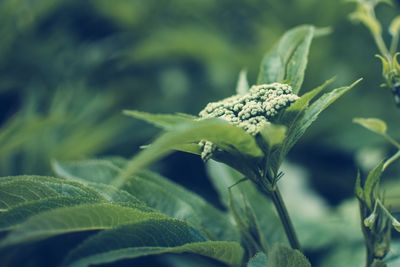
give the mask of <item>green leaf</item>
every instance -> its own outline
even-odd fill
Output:
[[[387,126],[385,122],[379,119],[375,118],[355,118],[354,117],[353,122],[358,124],[369,130],[373,132],[381,135],[385,135],[387,130]]]
[[[119,158],[115,158],[107,160],[106,159],[98,160],[87,160],[83,161],[59,162],[54,160],[52,163],[53,171],[60,177],[71,180],[76,180],[83,184],[87,187],[97,191],[107,202],[114,202],[125,205],[138,208],[144,210],[151,211],[144,203],[134,196],[124,190],[109,185],[119,173],[122,167],[126,164],[126,160]]]
[[[271,250],[268,255],[268,262],[267,266],[270,267],[311,267],[310,263],[307,259],[300,251],[291,249],[283,246],[274,246]]]
[[[276,46],[269,52],[265,55],[262,61],[258,78],[258,83],[260,84],[278,82],[284,82],[291,85],[295,94],[300,90],[303,80],[308,58],[309,50],[314,33],[314,27],[306,25],[294,28],[284,34]]]
[[[280,125],[276,125],[271,123],[266,126],[262,129],[260,133],[263,138],[266,142],[269,148],[271,148],[280,145],[284,140],[286,136],[286,132],[287,130],[286,126]]]
[[[29,203],[33,201],[37,201],[52,198],[62,197],[96,199],[103,199],[98,192],[85,186],[80,183],[51,177],[35,176],[16,176],[14,177],[4,177],[0,178],[0,209],[5,210],[9,210],[14,207]]]
[[[227,214],[218,210],[196,194],[173,182],[168,179],[150,171],[141,171],[129,178],[121,187],[122,191],[146,204],[146,205],[174,218],[185,220],[199,228],[204,229],[211,238],[222,240],[238,240],[238,233]],[[109,160],[86,160],[78,162],[56,162],[53,164],[56,174],[64,178],[77,179],[84,182],[92,182],[97,180],[97,177],[103,177],[99,180],[107,184],[112,183],[126,163],[127,161],[123,159],[119,159],[119,167]],[[116,195],[121,197],[121,194]]]
[[[70,207],[65,207],[43,212],[31,217],[10,232],[5,238],[0,241],[0,247],[8,246],[33,241],[45,239],[54,236],[68,233],[97,230],[110,229],[121,225],[143,221],[151,219],[161,219],[166,217],[162,214],[142,211],[137,209],[111,204],[101,203],[99,204],[93,204],[81,205]]]
[[[21,204],[10,209],[0,212],[0,231],[9,230],[15,227],[26,220],[30,217],[43,212],[54,209],[59,208],[72,206],[84,204],[96,203],[101,202],[97,199],[81,197],[51,197],[53,198],[48,198],[29,202]]]
[[[265,253],[261,252],[260,252],[251,258],[247,265],[247,267],[267,267],[267,255]]]
[[[256,223],[258,225],[264,244],[265,242],[269,243],[263,245],[267,245],[278,243],[287,244],[287,240],[284,232],[271,200],[268,199],[258,191],[250,181],[245,181],[238,183],[243,177],[236,171],[226,165],[210,160],[207,164],[207,170],[211,181],[218,193],[221,201],[225,206],[226,208],[230,208],[229,201],[229,187],[233,195],[238,197],[242,196],[247,203],[254,212]]]
[[[358,171],[355,184],[355,195],[356,195],[358,199],[363,200],[364,200],[364,191],[362,187],[361,178],[361,176],[360,171]]]
[[[304,94],[297,100],[286,109],[285,110],[283,114],[283,117],[287,116],[287,114],[292,114],[290,113],[298,114],[298,112],[303,110],[307,108],[308,107],[311,100],[312,100],[319,94],[329,85],[334,81],[334,78],[331,79],[326,81],[321,85],[316,88],[313,89]]]
[[[108,202],[112,203],[116,203],[123,206],[128,206],[130,207],[139,209],[143,211],[153,211],[155,210],[149,207],[145,204],[145,203],[126,191],[126,190],[118,188],[104,184],[94,183],[87,183],[86,185],[91,188],[98,190],[98,191],[103,198]]]
[[[179,144],[181,145],[177,145],[173,148],[177,151],[185,152],[188,153],[196,155],[201,155],[202,150],[200,146],[197,144]]]
[[[355,82],[349,86],[342,87],[335,89],[330,92],[324,94],[316,100],[308,107],[302,111],[296,116],[292,120],[291,122],[287,122],[288,126],[287,137],[283,145],[281,152],[281,161],[287,153],[294,145],[311,125],[318,117],[321,112],[327,108],[333,103],[340,97],[351,89],[362,80],[360,79]]]
[[[254,212],[256,221],[264,241],[269,247],[274,244],[288,244],[286,237],[275,209],[270,199],[266,197],[258,190],[255,187],[251,181],[243,181],[237,184],[243,177],[237,172],[225,165],[210,160],[207,164],[207,170],[211,181],[219,195],[222,203],[229,209],[229,192],[228,188],[232,186],[231,190],[233,195],[240,202],[245,201],[251,208]],[[303,214],[298,211],[292,214],[293,223],[297,231],[300,242],[304,248],[312,250],[318,249],[335,244],[345,236],[348,237],[348,233],[342,234],[343,230],[338,235],[336,221],[344,219],[338,216],[330,210],[320,215],[316,215],[313,211],[312,215],[308,214]],[[302,206],[310,204],[315,207],[315,203],[308,198],[306,198],[304,203],[297,201],[293,208],[303,209]],[[331,213],[331,217],[326,215]],[[303,194],[311,193],[308,191]]]
[[[86,240],[79,246],[69,254],[64,265],[71,267],[82,267],[91,265],[108,263],[124,259],[132,259],[137,257],[144,256],[168,253],[194,253],[209,257],[220,261],[232,266],[239,266],[243,256],[243,250],[238,243],[234,242],[214,241],[209,241],[200,233],[195,229],[180,221],[162,219],[164,220],[151,220],[123,226],[119,228],[101,232]]]
[[[50,177],[34,176],[16,176],[14,177],[8,177],[0,178],[0,205],[1,209],[0,216],[0,230],[8,230],[32,216],[42,212],[57,208],[73,206],[81,204],[99,203],[108,201],[110,199],[105,194],[93,188],[88,187],[80,183],[73,181]],[[135,204],[130,200],[129,205]],[[121,196],[117,199],[122,202]]]
[[[232,189],[230,190],[229,199],[229,209],[232,214],[241,235],[242,244],[246,247],[247,254],[252,255],[259,251],[267,251],[267,244],[257,222],[256,214],[248,202],[246,197],[237,192],[233,195]]]
[[[189,122],[195,119],[196,117],[186,114],[154,114],[140,111],[130,110],[126,110],[122,112],[128,116],[141,120],[145,121],[154,125],[154,126],[169,130],[173,129],[177,124]]]
[[[67,179],[71,179],[80,181],[109,184],[111,183],[114,177],[116,177],[121,170],[121,165],[116,165],[113,161],[109,160],[97,159],[93,159],[91,160],[77,161],[61,162],[53,160],[52,165],[53,171],[59,176]],[[126,160],[123,160],[123,167],[126,163]]]
[[[249,88],[249,84],[247,78],[247,74],[246,70],[241,70],[239,74],[239,78],[238,79],[236,89],[236,93],[239,95],[243,95],[247,93],[248,93]]]
[[[219,119],[206,119],[208,120],[196,121],[177,125],[174,129],[163,134],[153,143],[130,161],[115,183],[118,188],[127,178],[141,169],[167,155],[178,145],[188,143],[195,143],[201,140],[206,140],[210,141],[222,149],[229,151],[232,147],[244,154],[249,156],[258,157],[262,156],[262,152],[256,143],[254,138],[243,130],[224,121]]]
[[[365,201],[370,209],[371,211],[375,202],[375,195],[377,188],[379,185],[381,175],[383,171],[384,162],[382,161],[371,171],[369,173],[363,187],[364,191],[364,195]]]
[[[131,178],[121,187],[147,204],[147,205],[175,218],[185,220],[193,225],[206,232],[209,237],[213,239],[226,240],[239,240],[238,232],[230,217],[225,213],[217,209],[200,197],[182,187],[155,173],[147,171],[142,171]]]

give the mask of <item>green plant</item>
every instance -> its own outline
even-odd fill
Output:
[[[62,266],[87,266],[93,264],[102,264],[149,255],[172,253],[193,253],[212,258],[231,266],[311,266],[301,251],[301,240],[305,249],[315,248],[320,241],[325,247],[338,237],[333,234],[321,240],[320,233],[326,234],[328,225],[320,225],[319,221],[305,223],[307,227],[320,230],[311,238],[298,236],[279,190],[278,181],[284,177],[281,167],[288,152],[317,118],[320,113],[357,83],[335,89],[316,98],[332,81],[328,82],[298,97],[303,80],[310,46],[312,39],[322,32],[311,26],[299,26],[287,32],[273,49],[264,57],[256,86],[249,88],[246,76],[241,73],[237,88],[237,96],[215,104],[197,117],[185,114],[153,114],[136,111],[125,111],[127,115],[150,122],[164,130],[161,136],[132,159],[110,158],[77,162],[53,162],[54,173],[60,178],[32,176],[5,177],[0,180],[1,208],[0,218],[1,230],[8,233],[0,242],[4,254],[14,250],[17,256],[21,251],[21,245],[65,234],[89,231],[90,236],[67,252]],[[205,161],[213,159],[207,163],[211,180],[227,210],[222,212],[195,194],[145,168],[176,150],[202,155]],[[10,265],[25,264],[21,258],[9,256],[5,262]],[[234,108],[239,108],[234,113],[226,114]],[[341,218],[339,213],[333,217]]]
[[[124,102],[133,100],[136,106],[157,95],[163,101],[147,108],[158,111],[167,106],[197,108],[202,100],[193,88],[205,87],[205,95],[225,87],[235,66],[245,65],[254,70],[250,63],[265,42],[286,26],[295,24],[303,6],[312,6],[314,12],[307,14],[307,19],[316,22],[321,12],[335,14],[335,1],[294,1],[289,8],[297,11],[295,16],[289,15],[289,9],[278,1],[229,1],[229,8],[226,2],[194,1],[188,6],[186,1],[175,0],[167,4],[156,1],[95,1],[70,3],[43,1],[39,4],[10,0],[5,0],[0,5],[3,38],[0,42],[1,81],[0,92],[25,91],[20,111],[0,128],[0,175],[19,173],[47,173],[51,157],[54,177],[32,176],[0,177],[0,261],[2,266],[49,266],[46,260],[56,254],[50,264],[65,266],[119,265],[121,260],[160,255],[161,259],[174,266],[221,266],[214,261],[191,257],[187,263],[164,254],[197,254],[229,266],[268,267],[311,266],[304,254],[309,256],[315,266],[331,267],[344,266],[398,266],[400,243],[391,231],[400,227],[395,217],[400,209],[398,198],[398,183],[381,184],[381,177],[392,163],[400,157],[399,144],[387,131],[386,123],[376,118],[356,118],[355,122],[384,137],[397,150],[386,160],[378,163],[365,178],[362,171],[357,179],[356,193],[359,203],[350,201],[331,208],[309,188],[304,185],[301,172],[293,172],[286,156],[323,110],[352,88],[357,83],[322,93],[332,80],[299,96],[308,59],[308,53],[312,39],[325,31],[311,26],[297,27],[286,33],[279,42],[263,59],[257,82],[250,87],[244,70],[240,73],[235,96],[208,104],[198,116],[184,114],[154,114],[136,111],[125,111],[126,115],[149,122],[164,130],[159,137],[131,160],[115,157],[92,160],[67,161],[97,155],[115,144],[124,128],[110,112],[110,98]],[[167,178],[145,168],[176,150],[195,154],[204,160],[211,183],[218,194],[221,209]],[[379,0],[359,1],[353,17],[368,26],[380,51],[386,88],[390,88],[398,105],[399,101],[399,66],[396,56],[399,34],[399,18],[394,19],[390,27],[392,41],[389,49],[385,44],[381,26],[374,13]],[[118,29],[106,38],[88,43],[85,34],[78,38],[72,34],[69,23],[56,26],[56,34],[44,39],[40,29],[65,9],[72,7],[100,17]],[[97,88],[118,88],[118,92],[93,99],[90,92],[69,93],[69,88],[94,83]],[[324,78],[323,69],[351,72],[337,62],[328,68],[323,55],[316,65],[312,81]],[[47,74],[45,83],[50,88],[61,81],[67,85],[53,95],[44,90],[40,93],[26,94],[42,84],[42,72]],[[188,83],[190,74],[203,79],[199,71],[188,71],[194,61],[210,76],[210,83]],[[353,145],[343,136],[348,132],[331,120],[325,119],[328,131],[336,134],[347,147]],[[236,21],[250,12],[251,19],[245,20],[231,32],[226,30],[228,20]],[[160,89],[140,95],[137,91],[127,93],[129,87],[141,88],[150,87]],[[285,192],[285,183],[293,177],[296,182],[295,193]],[[65,63],[72,54],[86,55],[66,68]],[[26,69],[31,71],[35,81],[19,78]],[[165,62],[169,57],[181,62],[172,66]],[[356,215],[358,203],[361,213],[361,229]],[[124,73],[116,73],[109,63],[122,68]],[[257,25],[270,25],[270,34]],[[315,51],[321,56],[327,42]],[[197,99],[196,103],[182,100],[187,96]],[[307,144],[319,145],[315,136]],[[176,19],[165,23],[165,14]],[[37,54],[41,55],[37,63],[30,62]],[[138,131],[132,133],[125,130],[136,140]],[[194,17],[202,22],[200,27],[193,21]],[[341,118],[344,112],[330,112]],[[63,50],[65,43],[72,44],[69,49]],[[58,51],[55,59],[49,51]],[[277,23],[284,14],[285,22]],[[317,209],[311,216],[308,209]],[[38,256],[44,250],[47,256]],[[175,18],[182,16],[184,23]],[[126,70],[128,64],[134,71]]]
[[[361,218],[362,220],[361,227],[364,235],[366,250],[366,266],[387,266],[385,260],[391,248],[391,242],[392,228],[400,231],[400,222],[394,217],[390,203],[388,204],[384,192],[380,189],[381,185],[381,178],[388,167],[400,158],[400,145],[392,136],[387,133],[387,126],[385,122],[376,118],[355,118],[354,122],[382,137],[396,149],[396,152],[388,158],[380,162],[370,171],[365,179],[361,179],[361,174],[358,175],[356,185],[356,195],[359,201]],[[351,14],[351,18],[356,21],[363,23],[369,30],[372,35],[380,54],[376,56],[382,61],[382,73],[385,83],[381,86],[391,89],[396,105],[400,104],[399,86],[400,84],[400,66],[397,60],[400,29],[400,16],[395,17],[392,21],[388,30],[391,36],[391,42],[389,48],[386,46],[383,35],[382,26],[375,14],[376,6],[380,3],[385,2],[390,5],[392,1],[368,0],[357,1],[357,10]]]
[[[315,31],[312,26],[301,26],[285,34],[277,46],[265,56],[262,63],[257,85],[249,89],[245,78],[238,82],[237,95],[216,103],[211,103],[200,113],[201,119],[192,119],[182,115],[155,115],[134,111],[127,111],[126,114],[148,121],[167,130],[167,132],[131,161],[117,180],[116,186],[140,169],[170,152],[172,148],[201,155],[206,161],[209,157],[226,164],[240,172],[244,177],[242,181],[249,179],[274,203],[289,242],[293,249],[300,249],[300,245],[277,185],[278,180],[283,176],[280,167],[287,153],[321,112],[333,102],[356,84],[336,89],[323,95],[318,99],[310,103],[331,81],[311,91],[299,98],[291,93],[299,93],[303,79],[307,61],[309,47]],[[284,82],[290,85],[276,83],[272,82]],[[183,120],[187,121],[183,124],[179,124]],[[234,128],[230,124],[240,126]],[[213,117],[223,120],[211,119]]]
[[[105,150],[114,144],[110,141],[115,139],[125,128],[117,115],[110,112],[110,96],[100,96],[94,97],[82,88],[76,90],[69,88],[61,88],[52,95],[52,101],[47,102],[45,97],[37,93],[27,95],[23,100],[22,108],[4,123],[0,129],[0,175],[5,176],[23,173],[35,173],[44,175],[52,173],[49,159],[54,158],[61,160],[72,160],[91,156]]]

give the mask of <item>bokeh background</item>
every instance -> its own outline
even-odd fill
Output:
[[[288,160],[309,172],[311,186],[333,206],[353,196],[353,188],[357,167],[368,169],[376,158],[381,158],[391,152],[391,148],[379,138],[351,122],[353,117],[380,117],[389,123],[389,132],[396,136],[400,129],[400,110],[396,109],[389,91],[378,86],[382,83],[380,62],[373,56],[378,52],[367,30],[360,25],[354,25],[347,17],[355,6],[345,1],[319,0],[127,0],[67,0],[0,0],[0,176],[27,174],[51,175],[50,159],[64,160],[100,157],[114,155],[131,157],[139,150],[139,146],[150,142],[159,132],[152,127],[122,115],[122,109],[133,109],[162,113],[183,112],[195,115],[207,103],[233,94],[238,74],[241,69],[247,69],[250,84],[255,82],[261,57],[287,29],[302,24],[313,24],[319,27],[330,27],[332,31],[329,35],[317,38],[313,43],[302,94],[332,77],[336,77],[335,85],[345,85],[361,77],[365,80],[355,89],[336,103],[325,112],[290,154]],[[177,152],[152,167],[215,203],[217,198],[206,178],[204,164],[197,157]],[[378,10],[378,15],[386,26],[399,11],[398,3],[394,8],[382,5]],[[398,168],[394,167],[389,170],[389,178],[398,175]]]

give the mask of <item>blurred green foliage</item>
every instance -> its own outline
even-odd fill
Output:
[[[228,96],[233,91],[239,70],[248,69],[250,83],[255,83],[259,60],[285,30],[297,25],[307,23],[331,28],[332,33],[317,39],[311,49],[309,66],[303,92],[336,75],[338,84],[345,84],[360,77],[366,78],[360,87],[341,100],[325,113],[290,156],[310,169],[316,186],[329,197],[332,185],[344,195],[351,195],[354,172],[353,156],[362,146],[381,145],[382,141],[351,123],[352,117],[380,117],[393,126],[388,131],[399,131],[398,113],[388,92],[378,88],[381,81],[379,61],[373,56],[376,50],[367,30],[351,23],[347,17],[354,5],[342,1],[320,0],[243,0],[171,0],[167,1],[149,0],[34,1],[2,0],[0,4],[0,132],[0,175],[7,175],[27,173],[48,174],[51,159],[74,159],[107,154],[132,155],[141,144],[148,142],[152,127],[125,119],[121,113],[121,109],[132,108],[152,112],[183,112],[195,114],[207,103]],[[377,13],[384,22],[399,10],[382,6]]]
[[[24,174],[50,174],[51,159],[64,160],[114,155],[131,156],[155,134],[152,126],[123,117],[122,109],[136,109],[151,112],[181,112],[196,114],[209,102],[229,96],[234,90],[240,69],[247,69],[250,84],[255,83],[260,61],[265,51],[273,46],[283,32],[296,25],[308,23],[322,28],[330,27],[331,33],[316,39],[312,46],[303,92],[336,75],[336,85],[348,84],[362,76],[365,80],[354,90],[332,106],[310,130],[289,155],[291,161],[299,163],[311,173],[311,183],[330,204],[336,204],[347,197],[353,197],[353,187],[356,171],[355,159],[368,157],[380,159],[390,153],[390,144],[352,123],[352,117],[378,117],[386,121],[389,126],[388,132],[396,136],[400,129],[399,110],[394,106],[391,93],[378,87],[382,82],[380,61],[373,56],[378,52],[367,30],[349,21],[348,14],[354,9],[354,5],[345,1],[318,0],[121,0],[0,0],[0,176]],[[215,202],[217,198],[205,176],[202,161],[178,153],[168,158],[168,164],[161,163],[154,167]],[[382,4],[377,11],[385,29],[399,9],[398,3],[393,9]],[[391,205],[400,212],[397,195],[399,185],[394,178],[385,186]],[[338,249],[325,266],[336,266],[335,259],[349,253],[356,258],[353,243],[343,240],[350,248]],[[75,243],[74,239],[59,240],[56,245],[43,244],[54,256],[64,249],[67,243]],[[392,168],[387,171],[389,177],[398,177],[399,170]],[[353,209],[342,217],[349,219],[354,213]],[[179,262],[174,257],[169,262]],[[189,265],[182,260],[181,266]]]

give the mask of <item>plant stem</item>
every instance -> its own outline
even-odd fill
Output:
[[[400,145],[397,141],[387,134],[383,134],[383,137],[389,142],[397,148],[400,149]]]
[[[378,36],[374,34],[374,40],[381,54],[391,62],[391,59],[390,54],[383,40],[382,36]]]
[[[399,159],[400,157],[400,150],[391,157],[384,163],[383,170],[386,170],[387,167],[395,161]]]
[[[291,247],[293,249],[301,250],[300,244],[293,226],[292,222],[288,213],[285,205],[279,190],[277,186],[276,186],[274,190],[270,193],[271,198],[274,204],[285,231],[287,237]]]
[[[364,225],[363,218],[366,218],[368,215],[368,211],[363,206],[361,202],[359,202],[359,206],[361,219],[361,227],[365,242],[366,252],[366,267],[371,267],[372,263],[373,263],[374,257],[373,248],[374,240],[373,236],[369,233],[369,229]]]
[[[399,38],[399,33],[396,33],[392,38],[391,46],[390,47],[390,51],[391,55],[395,55],[396,54],[397,46],[398,48]]]

